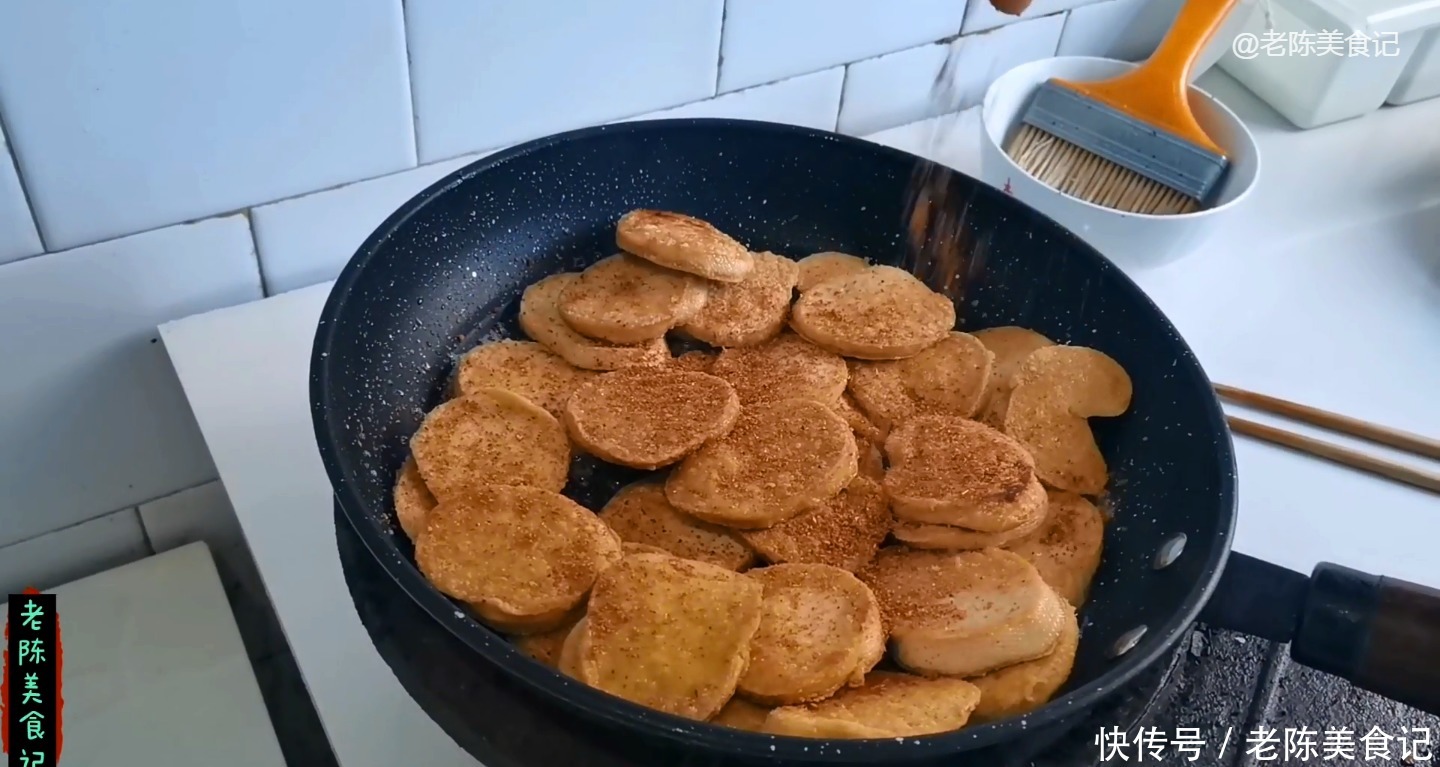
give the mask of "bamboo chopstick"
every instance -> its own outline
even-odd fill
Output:
[[[1392,447],[1427,458],[1440,459],[1440,442],[1423,436],[1392,429],[1338,414],[1227,386],[1216,384],[1214,388],[1221,398],[1305,423]],[[1227,420],[1232,431],[1352,468],[1387,478],[1440,495],[1440,474],[1419,469],[1374,457],[1354,450],[1227,414]]]
[[[1349,417],[1300,404],[1215,383],[1214,388],[1221,398],[1305,423],[1363,439],[1424,457],[1440,460],[1440,441],[1423,436],[1381,426]]]
[[[1345,466],[1381,476],[1440,495],[1440,475],[1387,461],[1339,446],[1232,416],[1227,416],[1227,420],[1234,432],[1282,446]]]

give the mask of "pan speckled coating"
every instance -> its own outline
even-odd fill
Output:
[[[457,357],[485,338],[520,337],[514,320],[522,288],[551,273],[577,270],[615,252],[614,221],[640,206],[679,211],[705,219],[752,248],[796,257],[832,249],[907,268],[907,191],[919,159],[866,141],[798,127],[730,120],[669,120],[596,127],[538,140],[481,159],[421,192],[376,229],[341,274],[322,313],[312,358],[311,407],[321,455],[344,515],[376,560],[415,602],[474,651],[477,663],[492,664],[575,715],[700,754],[734,760],[873,764],[938,759],[955,766],[1078,716],[1160,657],[1194,620],[1225,564],[1237,511],[1234,454],[1220,408],[1201,366],[1168,320],[1121,271],[1062,227],[996,190],[958,173],[948,175],[949,199],[962,201],[969,268],[957,304],[961,330],[1020,324],[1060,342],[1095,347],[1117,360],[1132,377],[1135,398],[1127,415],[1093,422],[1112,475],[1104,560],[1081,618],[1082,640],[1072,679],[1049,705],[1025,717],[929,737],[855,742],[774,738],[666,716],[583,687],[532,661],[427,584],[413,565],[413,550],[388,510],[392,482],[424,413],[440,401]],[[637,473],[582,462],[566,492],[594,510]],[[1184,547],[1172,560],[1175,539],[1183,533]]]

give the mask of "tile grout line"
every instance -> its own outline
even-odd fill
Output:
[[[32,542],[49,535],[71,530],[74,528],[127,512],[132,511],[139,517],[139,504],[111,510],[87,519],[42,532],[25,538],[0,545],[0,551],[23,544]],[[143,531],[144,526],[141,520],[140,525]]]
[[[263,299],[272,295],[266,278],[261,260],[258,236],[255,229],[254,215],[251,209],[246,209],[242,213],[246,220],[247,228],[251,241],[251,249],[255,267],[257,279]]]
[[[416,168],[423,167],[421,162],[419,121],[417,100],[415,90],[413,70],[414,69],[410,43],[408,17],[408,0],[400,0],[401,14],[402,40],[405,50],[407,95],[409,99],[411,111],[412,143],[412,151]]]
[[[721,6],[720,33],[717,48],[717,59],[715,81],[715,85],[710,98],[714,98],[720,96],[720,84],[723,70],[724,58],[724,50],[725,24],[728,13],[728,0],[722,0]]]
[[[17,158],[14,141],[14,134],[8,128],[3,112],[0,112],[0,135],[4,135],[4,145],[6,156],[10,161],[14,171],[30,216],[31,222],[42,248],[42,253],[8,262],[12,263],[36,256],[51,252],[44,232],[39,222],[35,204],[24,174]]]
[[[0,550],[24,543],[32,541],[50,534],[59,532],[130,510],[134,511],[139,519],[142,529],[145,529],[143,517],[140,513],[140,507],[192,490],[214,483],[219,483],[221,479],[215,478],[157,496],[153,498],[128,506],[121,507],[104,512],[91,518],[50,530],[0,546]],[[149,537],[147,528],[146,531],[147,543]]]
[[[130,508],[141,531],[146,548],[151,556],[158,553],[153,540],[140,512],[139,505]]]

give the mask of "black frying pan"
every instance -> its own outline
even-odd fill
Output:
[[[670,717],[587,688],[529,659],[428,585],[413,564],[411,548],[389,514],[391,484],[424,413],[438,403],[455,359],[482,338],[519,334],[513,321],[521,289],[545,275],[581,268],[615,251],[613,228],[618,216],[638,206],[676,210],[702,217],[752,247],[795,256],[835,249],[906,267],[906,195],[919,158],[869,142],[797,127],[727,120],[634,122],[586,129],[531,142],[477,161],[425,190],[385,221],[345,267],[324,308],[312,358],[311,408],[320,452],[344,514],[372,555],[410,598],[487,662],[582,719],[633,737],[728,761],[879,762],[941,759],[955,765],[1072,722],[1164,654],[1196,619],[1288,642],[1295,659],[1431,712],[1440,712],[1440,591],[1322,564],[1310,578],[1229,551],[1236,512],[1236,475],[1230,436],[1204,371],[1166,318],[1124,274],[1065,229],[1016,201],[958,173],[948,174],[949,197],[963,207],[968,272],[958,306],[963,330],[1016,323],[1058,340],[1098,348],[1120,361],[1134,381],[1133,407],[1126,415],[1094,424],[1112,472],[1114,521],[1106,531],[1104,559],[1083,617],[1083,637],[1072,677],[1055,701],[1024,717],[930,737],[848,742],[776,738]],[[588,471],[566,491],[594,508],[630,476],[619,470]]]

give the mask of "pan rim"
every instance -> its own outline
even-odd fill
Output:
[[[801,126],[725,118],[673,118],[591,126],[542,137],[489,154],[431,184],[395,210],[361,244],[336,279],[322,309],[311,352],[309,388],[312,422],[319,453],[339,509],[371,554],[399,588],[459,640],[508,677],[573,714],[668,741],[670,745],[759,760],[793,762],[854,762],[935,758],[1002,744],[1083,713],[1119,690],[1169,651],[1195,620],[1216,589],[1231,549],[1239,505],[1233,440],[1204,368],[1165,314],[1123,270],[1068,229],[1036,210],[1068,245],[1087,252],[1158,318],[1179,344],[1181,356],[1194,366],[1207,391],[1195,392],[1215,436],[1221,473],[1215,513],[1222,515],[1217,544],[1203,564],[1201,576],[1163,624],[1149,627],[1158,639],[1145,652],[1128,652],[1096,679],[1054,699],[1027,715],[927,736],[865,740],[827,740],[765,735],[677,717],[635,704],[584,685],[536,661],[456,607],[450,599],[434,589],[378,523],[343,470],[338,446],[346,440],[341,423],[332,421],[326,408],[332,379],[326,360],[335,341],[336,323],[364,269],[405,221],[455,186],[476,175],[554,145],[610,134],[702,129],[783,134],[839,143],[860,151],[878,152],[913,164],[931,162],[905,151],[855,137]],[[979,194],[1003,194],[974,178]]]

